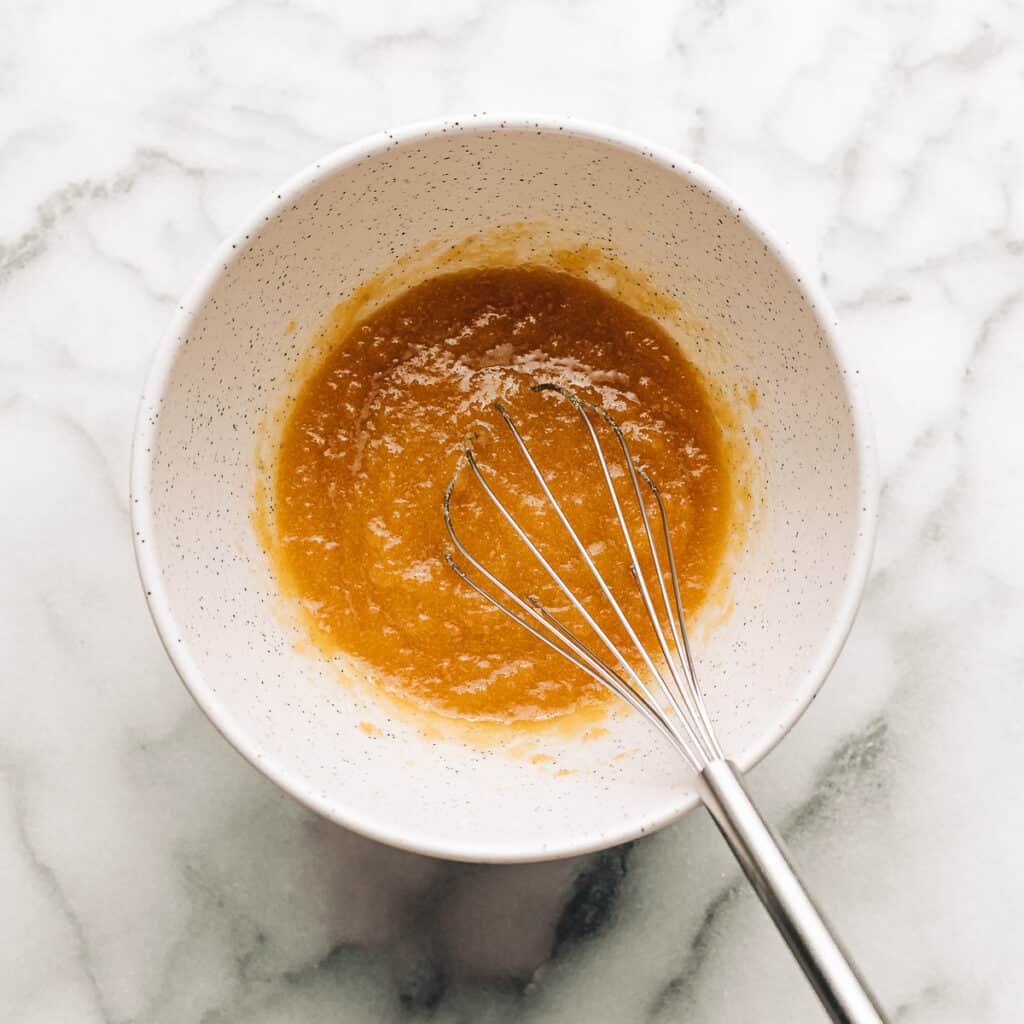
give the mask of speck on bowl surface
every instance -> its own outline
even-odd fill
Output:
[[[619,715],[595,743],[553,735],[535,741],[553,760],[513,756],[505,749],[422,735],[415,723],[375,702],[371,688],[341,684],[336,667],[302,649],[250,522],[260,426],[280,403],[312,330],[361,283],[427,242],[453,243],[518,221],[544,225],[544,245],[597,245],[679,302],[708,329],[680,340],[692,361],[726,394],[756,387],[758,403],[744,406],[741,427],[754,460],[756,526],[735,558],[729,618],[709,632],[700,656],[702,679],[722,743],[743,770],[758,762],[794,723],[824,680],[850,628],[869,567],[876,509],[876,477],[869,424],[854,374],[833,333],[835,319],[825,299],[751,216],[708,174],[674,154],[605,128],[552,118],[483,116],[433,123],[372,137],[331,154],[287,183],[219,250],[179,309],[161,346],[142,397],[132,460],[132,519],[140,574],[156,627],[184,683],[218,729],[257,768],[317,813],[391,845],[449,858],[498,862],[555,858],[606,847],[661,827],[696,805],[695,789],[683,765],[635,716]]]

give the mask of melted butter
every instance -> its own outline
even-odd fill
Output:
[[[305,381],[284,430],[274,474],[275,526],[269,545],[281,577],[302,603],[314,642],[327,653],[343,652],[358,659],[385,691],[444,716],[479,721],[539,721],[602,705],[608,693],[492,608],[452,573],[443,560],[448,544],[441,515],[442,497],[468,435],[490,480],[577,594],[593,594],[595,587],[492,408],[498,398],[508,407],[591,555],[632,620],[643,622],[643,609],[617,534],[614,514],[585,427],[567,402],[529,391],[538,380],[559,383],[604,406],[623,425],[635,456],[658,482],[668,510],[687,614],[700,607],[721,561],[729,526],[730,490],[724,444],[701,378],[660,326],[587,281],[552,270],[525,266],[445,273],[410,289],[354,325],[346,322],[322,363]],[[464,542],[499,576],[540,600],[574,629],[585,629],[561,592],[540,571],[466,472],[453,495],[453,514]],[[608,431],[603,445],[632,527],[640,521]],[[614,621],[607,630],[619,644],[631,641]],[[640,640],[653,648],[651,630],[640,628]]]

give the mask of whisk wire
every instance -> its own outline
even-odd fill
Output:
[[[674,685],[670,687],[659,672],[658,678],[663,691],[676,714],[685,720],[688,714],[694,726],[694,737],[706,760],[711,760],[720,755],[710,728],[706,726],[689,692],[698,690],[691,659],[684,659],[685,648],[680,635],[685,628],[681,608],[681,602],[677,602],[678,626],[671,606],[654,535],[638,477],[638,471],[623,431],[606,410],[580,399],[567,389],[555,384],[536,385],[535,391],[553,391],[571,403],[585,423],[605,479],[643,603]],[[608,465],[603,449],[588,413],[588,409],[600,416],[613,432],[620,447],[640,513],[644,532],[653,565],[653,574],[658,581],[660,593],[675,645],[675,657],[670,651],[660,618],[656,611]],[[668,525],[663,503],[658,500],[662,524]],[[666,528],[665,543],[671,555],[671,538]],[[674,574],[674,589],[678,594],[678,576]]]
[[[623,431],[605,410],[581,400],[569,390],[555,384],[539,384],[533,391],[551,391],[570,403],[583,420],[597,457],[643,604],[668,672],[659,668],[559,502],[507,409],[499,401],[494,404],[549,504],[628,637],[648,673],[674,713],[667,715],[642,675],[561,576],[488,482],[477,460],[471,439],[465,445],[463,458],[444,494],[444,518],[449,535],[458,552],[520,612],[514,610],[477,582],[448,555],[448,564],[480,595],[583,672],[614,691],[670,739],[696,773],[721,754],[696,683],[696,675],[686,633],[675,562],[663,499],[647,473],[636,466]],[[463,465],[467,464],[486,497],[626,675],[626,679],[534,597],[523,598],[489,570],[461,543],[451,518],[451,496]],[[600,416],[615,434],[627,468],[672,639],[671,647],[650,591],[604,449],[588,410]],[[672,586],[671,599],[641,485],[641,478],[651,490],[658,508]]]

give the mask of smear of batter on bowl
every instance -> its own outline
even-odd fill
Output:
[[[322,650],[356,657],[384,689],[441,715],[471,720],[520,721],[555,717],[609,700],[607,692],[484,602],[443,561],[448,542],[441,515],[442,495],[470,434],[481,464],[498,482],[502,495],[537,535],[577,593],[594,593],[594,583],[542,503],[536,484],[491,408],[498,398],[508,407],[591,553],[632,619],[644,621],[640,597],[619,546],[599,467],[576,413],[558,397],[529,390],[540,380],[562,384],[606,408],[623,426],[637,460],[657,480],[668,510],[688,615],[700,606],[720,564],[730,523],[730,484],[725,445],[703,381],[665,329],[588,281],[559,271],[528,265],[444,273],[413,287],[345,332],[304,384],[283,432],[275,469],[273,556],[284,583],[303,603],[311,634]],[[570,614],[549,580],[523,575],[530,559],[482,493],[464,473],[452,499],[464,541],[500,576],[541,597],[554,613]]]

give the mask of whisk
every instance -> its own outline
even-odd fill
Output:
[[[623,430],[606,411],[556,383],[535,384],[534,392],[552,392],[571,406],[582,420],[608,492],[614,522],[658,650],[647,648],[551,487],[505,405],[498,401],[493,405],[549,508],[563,528],[569,549],[581,560],[594,584],[593,593],[578,595],[565,581],[563,572],[551,562],[492,486],[477,460],[471,439],[444,495],[443,516],[453,547],[472,571],[447,553],[448,565],[477,593],[575,667],[615,693],[639,713],[676,749],[697,776],[699,795],[830,1016],[838,1024],[881,1024],[884,1013],[798,878],[779,839],[754,806],[738,770],[721,749],[699,685],[684,619],[679,580],[664,500],[652,477],[635,462]],[[452,519],[452,495],[458,478],[466,466],[498,514],[575,613],[575,631],[532,594],[521,594],[486,567],[461,541]],[[625,502],[636,501],[641,529],[631,528],[598,429],[620,453],[625,469]],[[628,639],[633,658],[608,633],[613,621]],[[599,593],[607,619],[603,621],[589,609]],[[662,529],[654,530],[648,503],[652,502]]]

